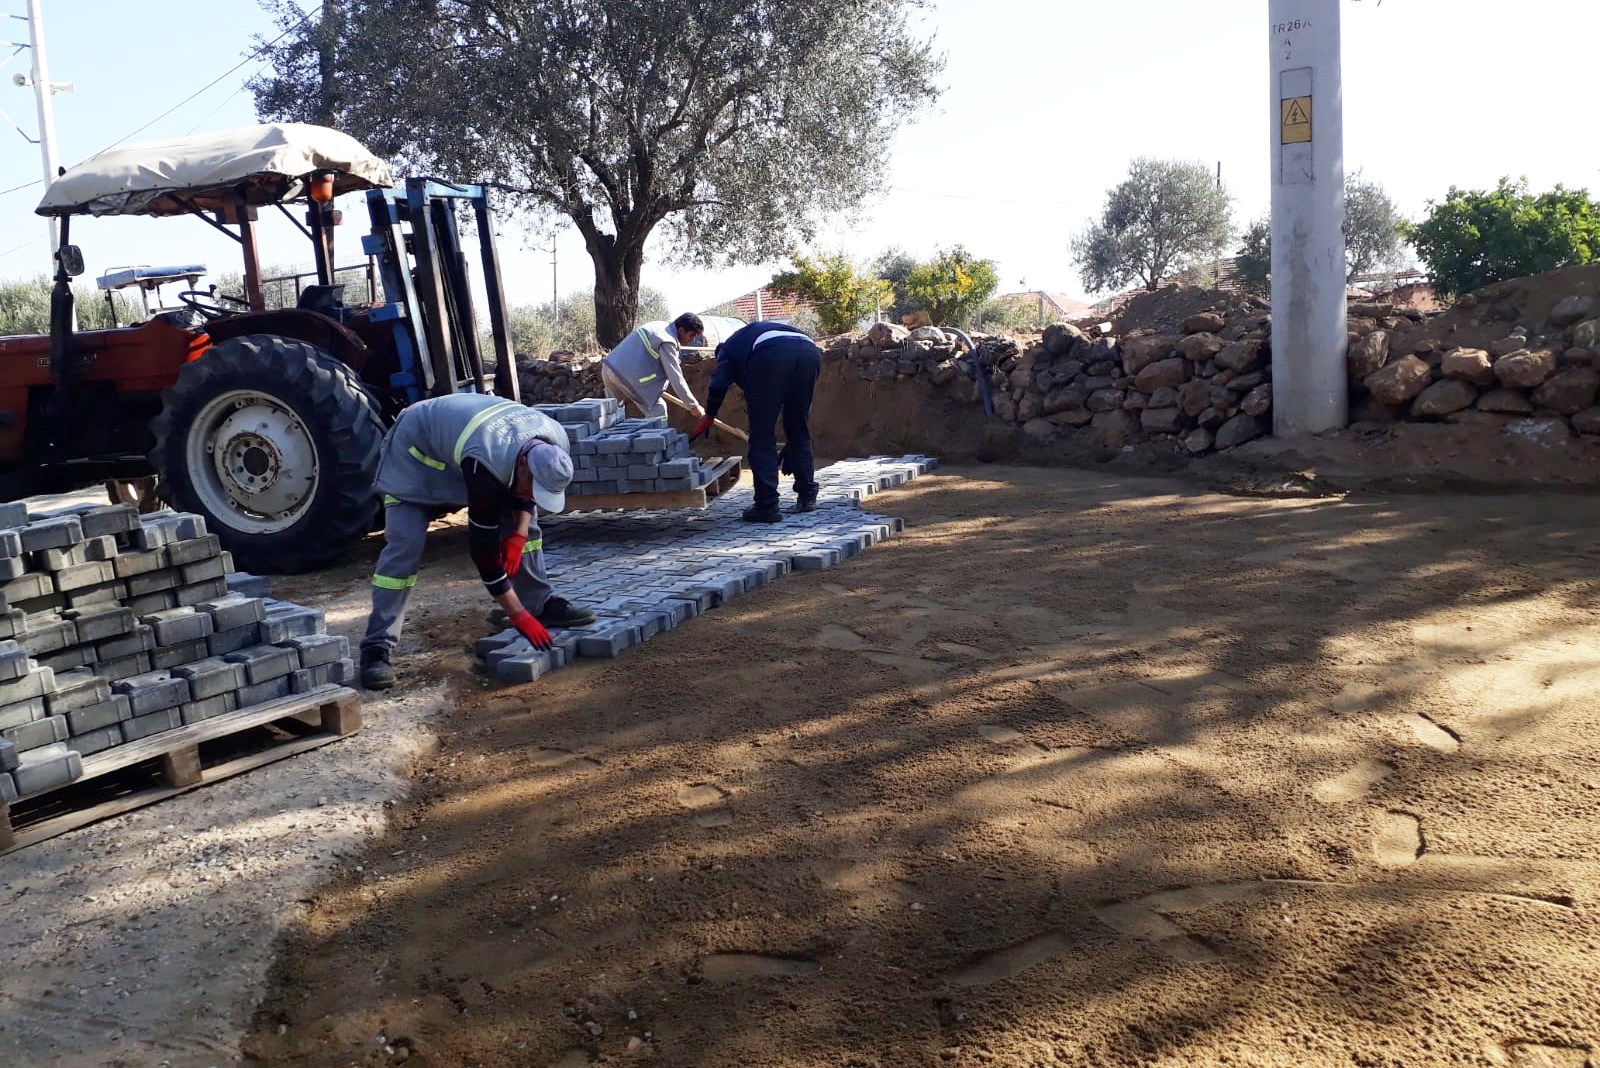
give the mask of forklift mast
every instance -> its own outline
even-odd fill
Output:
[[[426,178],[409,178],[403,190],[372,189],[366,194],[372,232],[362,240],[365,253],[376,258],[386,301],[372,309],[371,322],[390,324],[399,368],[390,375],[390,392],[404,404],[457,392],[480,392],[521,400],[487,190],[482,185],[457,185]],[[495,363],[492,384],[487,380],[466,255],[458,223],[461,207],[474,213]]]

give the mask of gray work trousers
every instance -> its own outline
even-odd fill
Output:
[[[380,555],[373,578],[372,608],[361,649],[380,648],[391,652],[402,634],[407,603],[418,578],[431,510],[423,506],[404,502],[391,502],[385,506],[385,547]],[[514,591],[526,609],[535,614],[542,610],[553,591],[545,576],[542,548],[542,532],[535,517],[531,522],[521,568],[512,578]],[[515,515],[502,519],[501,539],[515,530]]]
[[[644,418],[653,418],[666,419],[668,415],[668,406],[664,396],[658,398],[654,406],[646,407],[628,382],[609,367],[602,363],[601,370],[602,384],[607,397],[616,400],[639,410]]]

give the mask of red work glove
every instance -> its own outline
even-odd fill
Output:
[[[689,438],[691,443],[708,434],[714,425],[714,419],[710,415],[706,415],[697,423],[691,432]]]
[[[551,635],[526,608],[508,617],[510,624],[537,649],[550,650],[552,643]]]
[[[508,578],[513,577],[520,571],[525,548],[528,540],[527,536],[519,533],[513,533],[504,538],[501,543],[504,569]]]

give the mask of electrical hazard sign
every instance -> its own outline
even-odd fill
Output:
[[[1312,96],[1299,96],[1281,100],[1281,130],[1280,143],[1286,145],[1312,142],[1313,137],[1312,114]]]

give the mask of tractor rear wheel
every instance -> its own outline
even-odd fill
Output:
[[[371,529],[378,505],[372,489],[384,430],[377,403],[346,365],[318,347],[296,339],[270,335],[246,335],[221,342],[182,368],[175,384],[163,392],[163,410],[152,424],[156,445],[149,458],[158,475],[160,496],[175,508],[201,514],[240,569],[258,572],[302,572],[329,565]]]

